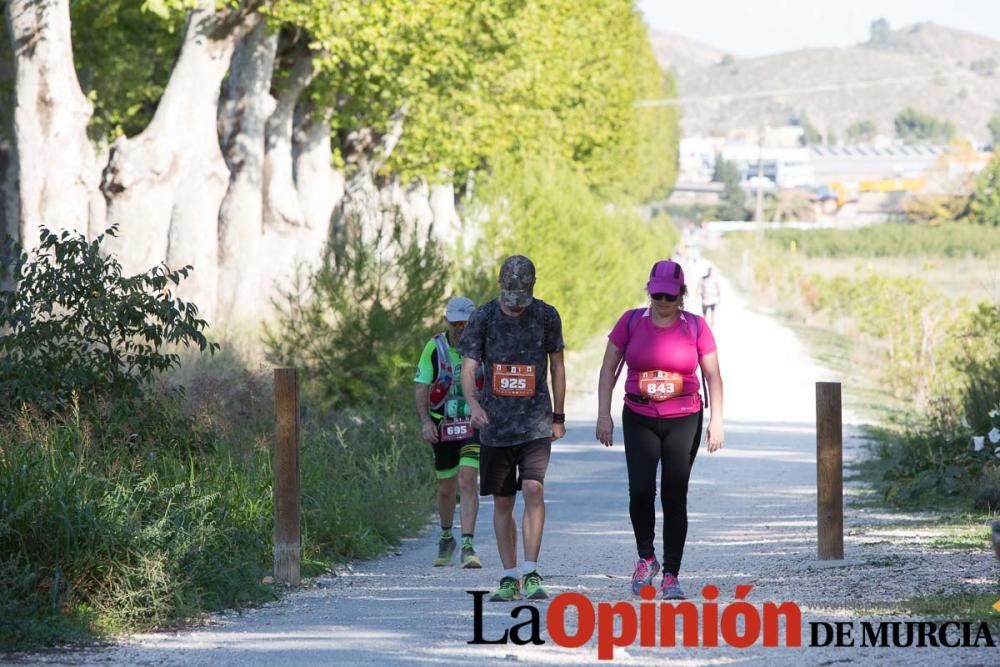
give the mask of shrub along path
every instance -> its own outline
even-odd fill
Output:
[[[815,454],[813,382],[829,375],[813,363],[795,338],[771,319],[752,311],[724,281],[724,301],[717,328],[727,395],[726,449],[712,456],[703,448],[694,469],[689,499],[690,529],[681,581],[697,603],[702,585],[717,585],[722,603],[732,601],[736,585],[753,585],[750,602],[795,600],[803,609],[803,642],[809,644],[809,621],[884,620],[907,597],[945,592],[996,590],[997,563],[984,551],[963,552],[931,550],[927,543],[934,535],[916,529],[923,517],[886,513],[863,502],[847,509],[846,566],[823,568],[815,559]],[[544,646],[468,645],[473,636],[473,599],[465,590],[486,590],[496,585],[500,569],[493,542],[491,502],[482,503],[477,538],[485,569],[432,568],[436,530],[405,541],[396,555],[356,564],[263,608],[244,613],[214,616],[205,628],[138,636],[108,649],[31,656],[31,662],[87,664],[194,665],[398,664],[403,662],[478,664],[516,660],[534,664],[596,663],[596,637],[579,649],[558,648],[544,633]],[[615,448],[603,449],[593,440],[595,401],[592,393],[581,391],[572,396],[568,437],[556,445],[547,483],[548,519],[540,566],[551,595],[575,590],[597,601],[626,600],[634,550],[627,509],[627,484],[619,429]],[[788,648],[641,648],[637,646],[615,652],[616,664],[652,664],[669,660],[686,665],[746,660],[793,665],[838,662],[908,664],[992,664],[998,649]],[[508,615],[514,606],[485,603],[484,638],[495,639],[515,621]],[[585,390],[595,381],[596,368],[569,378]],[[858,440],[847,440],[848,457],[857,457]],[[854,638],[860,644],[860,624],[855,624]],[[863,492],[849,484],[848,496]]]

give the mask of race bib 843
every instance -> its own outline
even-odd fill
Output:
[[[639,379],[639,388],[641,396],[654,401],[663,401],[680,394],[683,387],[683,375],[659,370],[641,372]]]

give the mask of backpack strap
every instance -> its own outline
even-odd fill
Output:
[[[430,399],[430,407],[435,410],[440,409],[446,401],[452,386],[454,369],[452,365],[446,333],[440,333],[434,337],[435,351],[437,359],[436,378],[431,390]]]
[[[686,311],[682,311],[685,313],[693,320],[695,327],[695,337],[696,355],[697,353],[697,347],[700,336],[700,322],[697,316]],[[704,394],[704,399],[706,406],[709,402],[709,396],[707,382],[703,370],[701,373],[702,387]],[[700,368],[700,362],[699,364],[699,370]]]
[[[616,384],[625,363],[625,355],[627,348],[635,329],[636,323],[636,316],[641,312],[645,310],[645,308],[637,308],[630,311],[627,330],[628,330],[628,338],[622,351],[622,355],[618,362],[614,375]]]

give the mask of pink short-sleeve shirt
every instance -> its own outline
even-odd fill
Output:
[[[683,387],[678,395],[667,400],[641,403],[626,398],[626,404],[638,414],[655,417],[679,417],[701,410],[702,404],[696,372],[701,358],[717,350],[713,334],[703,318],[686,311],[670,326],[663,328],[654,325],[647,309],[641,309],[633,315],[633,311],[625,311],[607,337],[620,350],[625,348],[625,360],[628,369],[625,387],[626,394],[640,395],[639,377],[642,372],[658,370],[680,374],[683,378]]]

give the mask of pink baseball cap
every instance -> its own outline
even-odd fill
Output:
[[[654,265],[650,273],[647,289],[649,295],[663,293],[674,295],[679,295],[684,285],[684,273],[681,265],[672,260],[661,260]]]

